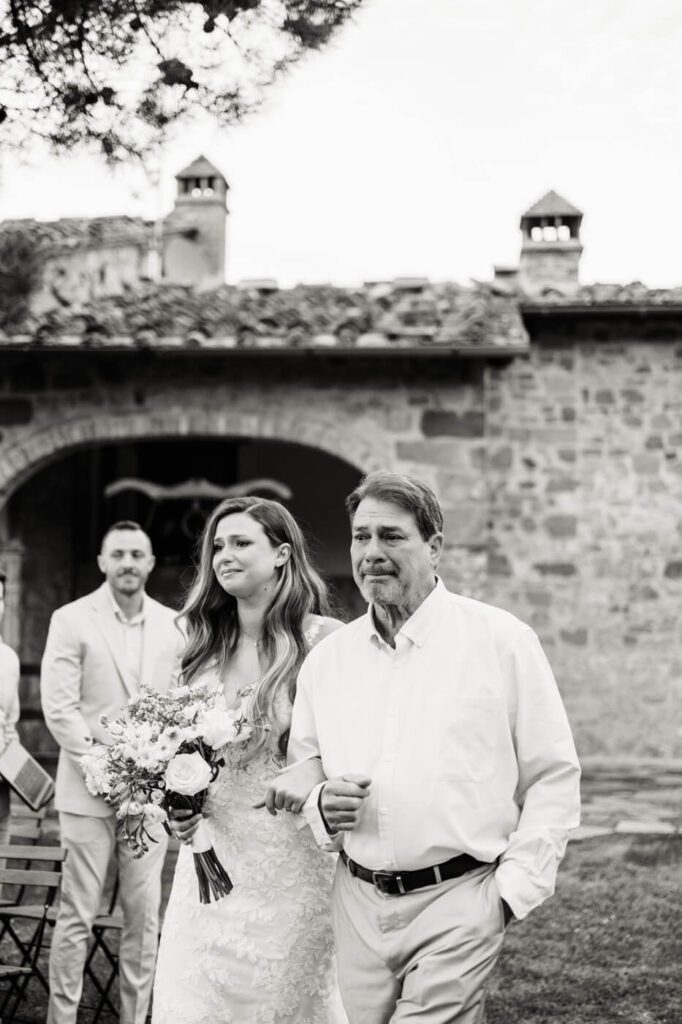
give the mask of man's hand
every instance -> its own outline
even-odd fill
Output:
[[[311,758],[281,770],[278,774],[267,786],[264,798],[253,806],[257,808],[266,808],[270,814],[276,815],[279,810],[289,811],[293,813],[299,813],[313,788],[326,778],[319,758]]]
[[[352,773],[348,773],[342,776],[330,780],[325,783],[321,791],[320,808],[330,832],[351,831],[357,828],[360,821],[365,798],[369,795],[369,788],[371,781],[368,777]]]

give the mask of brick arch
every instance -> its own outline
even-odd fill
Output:
[[[93,414],[22,432],[22,437],[0,452],[0,509],[4,506],[15,491],[41,468],[76,448],[107,442],[151,440],[189,439],[193,437],[243,437],[284,441],[318,449],[343,460],[364,473],[389,465],[390,447],[377,431],[354,434],[348,422],[330,410],[327,416],[307,414],[304,409],[278,410],[276,414],[261,414],[191,408],[181,414],[150,410],[124,414]]]

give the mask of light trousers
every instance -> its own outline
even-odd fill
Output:
[[[478,1024],[482,1021],[485,986],[501,949],[505,927],[503,909],[492,866],[482,867],[457,878],[400,896],[383,896],[373,886],[352,876],[339,858],[332,899],[332,916],[337,949],[339,985],[349,1024]]]
[[[144,1024],[151,996],[158,940],[161,875],[168,840],[163,830],[153,832],[159,843],[150,843],[150,852],[135,860],[130,849],[116,833],[114,816],[96,817],[60,812],[61,844],[69,851],[64,864],[61,899],[50,950],[49,973],[50,992],[47,1024],[75,1024],[83,986],[83,973],[93,922],[99,911],[108,866],[113,854],[117,858],[119,883],[118,898],[123,915],[119,954],[120,1024]]]

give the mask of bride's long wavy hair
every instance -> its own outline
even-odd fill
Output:
[[[298,671],[308,650],[304,634],[304,621],[307,614],[329,615],[329,603],[326,585],[311,563],[303,534],[290,512],[277,501],[251,496],[227,498],[215,508],[207,520],[198,545],[198,561],[195,577],[180,615],[187,635],[187,642],[182,659],[183,683],[190,684],[206,667],[215,666],[221,671],[237,647],[240,634],[236,598],[225,592],[216,579],[212,565],[215,533],[218,522],[225,517],[237,513],[245,513],[260,524],[273,548],[286,543],[292,549],[289,559],[276,570],[278,578],[272,599],[265,613],[261,635],[261,651],[266,667],[262,678],[257,681],[250,705],[249,716],[257,727],[258,739],[249,752],[250,758],[266,745],[268,731],[277,727],[276,702],[283,690],[293,702]],[[285,754],[288,729],[279,739],[280,753]]]

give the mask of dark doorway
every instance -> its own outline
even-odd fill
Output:
[[[9,506],[10,535],[24,544],[22,583],[22,661],[38,663],[52,610],[94,589],[102,581],[96,563],[102,533],[117,519],[134,519],[142,524],[151,537],[157,560],[148,588],[151,595],[178,609],[192,577],[194,549],[206,515],[221,498],[201,495],[205,482],[219,489],[261,480],[252,490],[267,497],[279,497],[295,515],[307,536],[315,561],[328,580],[340,611],[351,618],[364,608],[353,585],[348,558],[349,533],[343,499],[358,483],[361,473],[342,460],[313,447],[284,442],[237,438],[194,438],[186,440],[145,440],[128,443],[107,443],[70,453],[37,473],[16,493]]]

